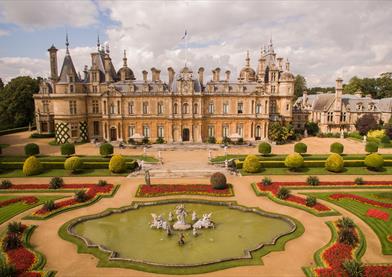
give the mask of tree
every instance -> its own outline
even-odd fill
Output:
[[[271,124],[269,128],[268,135],[269,139],[276,142],[278,144],[284,144],[288,139],[294,135],[294,131],[291,125],[284,126],[282,123],[276,122],[272,124]]]
[[[355,124],[355,126],[357,130],[361,135],[365,135],[369,132],[368,131],[377,129],[378,125],[378,124],[375,118],[370,114],[366,114],[359,118]]]
[[[308,88],[308,94],[316,94],[320,92],[325,93],[335,93],[335,87],[311,87],[313,88]]]
[[[317,135],[319,132],[319,127],[317,123],[315,122],[306,122],[305,127],[305,128],[307,131],[308,135],[313,136]]]
[[[6,129],[26,126],[34,121],[34,101],[32,95],[39,91],[39,80],[27,76],[23,76],[12,79],[1,91],[0,96],[0,129]]]
[[[296,74],[294,85],[294,95],[295,99],[303,95],[303,91],[307,90],[306,81],[305,77],[302,77],[304,76],[298,74],[297,76]]]
[[[4,88],[4,84],[1,78],[0,79],[0,91]]]
[[[355,76],[351,78],[348,84],[345,84],[343,87],[343,93],[348,94],[353,94],[359,90],[362,90],[361,83],[361,79],[356,76]]]

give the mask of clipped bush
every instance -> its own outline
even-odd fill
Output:
[[[338,154],[335,153],[331,154],[330,154],[325,163],[325,167],[328,171],[335,172],[337,173],[342,171],[344,167],[344,161],[342,157]]]
[[[125,171],[126,169],[126,162],[122,155],[113,155],[109,163],[109,170],[114,173],[121,173]]]
[[[290,154],[286,157],[284,162],[285,166],[289,168],[291,170],[297,170],[302,167],[303,167],[304,163],[304,159],[300,154],[296,153],[291,153],[293,154]]]
[[[378,152],[378,144],[375,142],[369,142],[367,143],[366,143],[365,147],[365,151],[368,153],[374,153]]]
[[[312,196],[307,196],[306,201],[306,206],[312,207],[316,205],[317,204],[317,200],[316,197]]]
[[[29,143],[24,146],[24,152],[26,156],[31,156],[38,155],[40,153],[39,146],[37,144],[33,143]]]
[[[257,156],[255,155],[248,155],[245,159],[243,165],[243,169],[245,172],[252,173],[257,173],[261,171],[261,165]]]
[[[64,181],[63,178],[59,177],[52,177],[49,183],[49,188],[53,189],[57,189],[62,187],[64,185]]]
[[[83,162],[80,158],[75,156],[76,157],[70,157],[65,160],[64,165],[64,169],[72,171],[72,173],[75,173],[81,171],[83,166]]]
[[[100,155],[106,157],[107,157],[113,154],[113,146],[109,143],[104,143],[100,145]]]
[[[79,191],[75,193],[75,197],[74,197],[77,202],[84,202],[88,200],[88,196],[85,191],[81,190],[82,191]]]
[[[290,194],[290,190],[288,188],[284,187],[280,187],[278,192],[277,195],[278,198],[283,199],[283,200],[288,198]]]
[[[267,177],[265,177],[262,179],[262,183],[264,186],[268,186],[272,184],[272,182],[271,178]]]
[[[300,143],[296,143],[294,146],[294,152],[301,154],[305,154],[307,151],[307,145],[305,143],[299,142]]]
[[[308,184],[314,186],[315,186],[319,185],[320,181],[318,177],[316,176],[308,176],[306,181],[307,183]]]
[[[53,200],[49,200],[45,202],[43,206],[43,209],[47,211],[52,211],[56,209],[56,206],[54,201]]]
[[[217,173],[212,174],[210,178],[210,183],[214,189],[225,189],[228,187],[227,184],[227,180],[224,174],[219,172],[215,172]]]
[[[71,156],[71,155],[75,154],[75,145],[71,143],[66,143],[62,145],[61,146],[61,155],[67,156]]]
[[[264,156],[270,155],[272,149],[270,144],[266,142],[263,142],[258,145],[258,149],[259,153],[263,155]]]
[[[361,177],[357,177],[356,179],[355,177],[354,183],[357,185],[364,185],[365,183],[364,179]]]
[[[338,142],[335,142],[330,145],[330,152],[335,153],[341,155],[343,153],[344,149],[344,145]]]
[[[108,184],[106,180],[99,180],[97,184],[99,186],[106,186]]]
[[[30,156],[30,157],[26,159],[23,165],[23,172],[25,176],[30,176],[39,174],[42,172],[43,168],[40,161],[34,156]]]
[[[372,154],[367,155],[364,161],[364,163],[368,169],[378,171],[382,168],[384,164],[384,160],[382,156],[381,155],[376,153],[372,153]]]
[[[12,182],[9,180],[2,180],[0,184],[0,189],[7,189],[11,187],[12,186]]]

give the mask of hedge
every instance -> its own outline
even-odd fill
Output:
[[[55,133],[44,133],[42,134],[38,133],[34,133],[30,135],[30,138],[53,138],[55,137]]]
[[[24,146],[24,152],[26,156],[32,156],[40,154],[40,150],[38,145],[34,143],[29,143]]]
[[[71,143],[66,143],[61,145],[61,155],[67,156],[71,156],[71,155],[75,154],[75,145]]]
[[[335,142],[330,145],[330,152],[338,154],[342,155],[341,154],[343,153],[344,149],[344,145],[338,142]]]
[[[22,127],[10,129],[2,130],[0,132],[0,136],[14,133],[28,131],[29,129],[29,128],[27,125],[26,127]],[[35,130],[36,128],[37,127],[33,126],[32,125],[31,130]]]
[[[108,169],[109,163],[110,162],[85,162],[82,160],[83,161],[83,165],[82,169]],[[23,169],[23,162],[2,162],[1,164],[1,168],[7,170],[19,170]],[[44,169],[64,169],[64,162],[40,162]],[[127,169],[132,170],[138,167],[138,165],[137,161],[127,161],[126,163]]]

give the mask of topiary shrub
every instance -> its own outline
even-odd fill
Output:
[[[353,229],[343,228],[338,231],[338,239],[340,243],[343,243],[351,246],[355,246],[358,242],[358,238],[356,234],[354,233]]]
[[[306,206],[312,207],[316,205],[317,204],[317,200],[316,197],[312,196],[307,196],[306,201]]]
[[[305,154],[307,151],[307,145],[305,143],[299,142],[300,143],[296,143],[294,146],[294,152],[301,154]]]
[[[83,161],[78,157],[69,157],[71,158],[67,158],[64,163],[64,169],[72,171],[72,173],[76,173],[82,170],[83,166]]]
[[[100,145],[100,155],[106,157],[107,157],[113,154],[113,146],[109,143],[104,143]]]
[[[41,164],[39,160],[34,156],[30,156],[30,157],[26,159],[23,165],[23,172],[25,176],[29,176],[36,175],[41,173],[43,169]]]
[[[330,154],[325,163],[325,167],[328,171],[335,172],[337,173],[342,171],[344,167],[344,161],[342,157],[338,154],[335,153],[331,154]]]
[[[215,172],[217,173],[212,174],[210,178],[210,183],[214,189],[225,189],[228,187],[227,184],[227,180],[224,174],[223,174],[219,172]]]
[[[262,183],[264,186],[268,186],[272,184],[272,182],[271,178],[267,177],[265,177],[262,179]]]
[[[258,145],[258,149],[259,153],[263,155],[264,156],[270,155],[272,149],[270,144],[266,142],[263,142]]]
[[[8,234],[21,234],[23,232],[24,228],[21,222],[17,222],[16,221],[9,223],[7,227],[7,230]]]
[[[105,180],[99,180],[97,184],[99,186],[106,186],[107,185],[107,181]]]
[[[45,202],[43,206],[43,209],[47,211],[52,211],[56,209],[56,206],[54,201],[53,200],[49,200]]]
[[[126,169],[126,164],[125,159],[121,156],[123,155],[113,155],[109,163],[109,170],[114,173],[121,173],[125,171]]]
[[[347,276],[352,277],[360,277],[364,276],[364,271],[365,271],[363,263],[359,261],[352,259],[350,260],[345,260],[342,265],[344,269],[344,270],[347,274]]]
[[[318,177],[316,176],[308,176],[306,181],[307,183],[308,184],[314,186],[315,186],[319,185],[320,181]]]
[[[57,189],[62,187],[64,185],[64,181],[63,178],[59,177],[52,177],[49,183],[49,188],[53,189]]]
[[[248,155],[245,159],[243,165],[243,169],[245,172],[252,173],[257,173],[261,171],[261,165],[257,156],[255,155]]]
[[[278,192],[277,195],[278,198],[283,199],[283,200],[288,198],[290,194],[290,190],[285,187],[280,187]]]
[[[7,189],[11,187],[12,186],[12,182],[9,180],[2,180],[0,184],[0,189]]]
[[[351,229],[355,227],[355,223],[354,222],[351,218],[347,217],[343,217],[337,220],[337,226],[341,229]]]
[[[365,146],[365,151],[368,153],[374,153],[378,152],[378,144],[374,142],[368,142]]]
[[[3,245],[2,245],[4,250],[6,251],[14,249],[16,249],[22,246],[22,243],[17,234],[8,234],[3,240]]]
[[[338,142],[335,142],[330,145],[330,152],[335,153],[341,155],[343,153],[344,149],[344,145]]]
[[[356,179],[355,177],[354,183],[357,185],[364,185],[365,183],[364,179],[361,177],[357,177]]]
[[[79,191],[75,193],[75,197],[74,197],[77,202],[84,202],[88,200],[88,196],[85,191],[81,190],[82,191]]]
[[[29,143],[24,146],[24,152],[26,156],[31,156],[38,155],[40,153],[39,146],[37,144],[33,143]]]
[[[66,143],[62,145],[61,146],[61,154],[65,156],[70,156],[74,154],[75,154],[75,145],[70,143]]]
[[[384,164],[384,160],[382,156],[376,153],[372,153],[372,154],[367,155],[364,161],[364,163],[368,169],[376,171],[378,171],[382,168]]]
[[[289,168],[291,170],[295,171],[304,166],[304,161],[303,157],[300,154],[296,153],[291,153],[293,154],[290,154],[286,157],[284,162],[285,166]]]

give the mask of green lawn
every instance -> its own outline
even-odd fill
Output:
[[[41,196],[33,194],[31,195],[37,197],[39,201],[35,203],[30,205],[23,202],[19,202],[11,204],[7,206],[3,207],[0,208],[0,224],[1,224],[15,216],[25,211],[42,204],[46,201],[51,200],[55,200],[65,197],[63,196]],[[6,196],[0,196],[0,202],[6,200],[21,197],[17,195],[8,195]]]
[[[365,223],[369,225],[376,234],[381,242],[383,254],[392,255],[392,242],[388,242],[387,236],[392,234],[392,223],[391,218],[386,222],[383,220],[367,216],[366,217],[366,212],[370,209],[375,209],[383,211],[387,213],[392,217],[392,209],[389,209],[358,202],[358,201],[347,199],[334,200],[328,197],[334,193],[328,192],[330,193],[307,193],[304,195],[311,195],[316,197],[327,201],[337,205],[343,208],[361,218]],[[388,203],[392,203],[392,192],[381,192],[370,191],[366,192],[346,192],[348,193],[357,195],[371,199],[379,201]]]
[[[42,173],[38,175],[34,175],[33,178],[36,177],[56,177],[54,176],[63,177],[87,177],[110,176],[126,176],[131,172],[127,172],[119,174],[112,173],[107,169],[85,169],[79,173],[77,174],[73,174],[69,171],[62,169],[47,169]],[[0,178],[26,177],[21,169],[14,169],[16,170],[2,171],[0,174]]]
[[[370,171],[364,167],[348,167],[344,168],[343,172],[339,173],[335,173],[328,171],[323,167],[303,168],[301,170],[294,172],[286,168],[262,168],[262,171],[258,173],[248,173],[241,169],[240,172],[242,176],[273,175],[392,175],[392,167],[384,167],[382,171],[374,172],[376,171]]]

